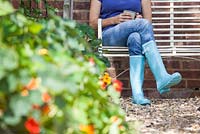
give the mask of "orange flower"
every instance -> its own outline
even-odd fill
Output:
[[[46,92],[42,94],[42,98],[43,102],[47,103],[51,100],[51,96]]]
[[[94,66],[95,64],[95,62],[93,58],[89,58],[89,63]]]
[[[28,90],[24,89],[21,91],[21,96],[25,96],[24,97],[29,95],[29,94]]]
[[[37,89],[38,88],[40,83],[40,79],[38,78],[32,78],[28,84],[24,87],[24,89],[31,90]]]
[[[79,129],[83,132],[85,132],[87,134],[94,134],[94,130],[95,132],[94,127],[93,125],[80,125]]]
[[[116,122],[119,118],[116,116],[112,116],[110,120],[112,121],[110,122]]]
[[[48,114],[50,112],[50,108],[49,105],[45,104],[47,105],[42,106],[42,113],[44,114]]]
[[[38,52],[39,55],[47,55],[48,54],[48,50],[43,48],[44,49],[40,49]]]
[[[107,85],[102,81],[99,82],[99,83],[101,87],[101,89],[105,90]]]
[[[34,110],[40,110],[40,106],[36,104],[33,104],[32,107]]]
[[[2,117],[4,113],[3,109],[0,109],[0,117]]]
[[[121,92],[122,90],[123,83],[122,82],[118,80],[114,80],[113,83],[113,87],[114,87],[116,91]]]
[[[126,128],[122,125],[120,125],[118,126],[121,131],[125,131]]]
[[[40,128],[39,124],[34,118],[30,117],[31,118],[28,118],[24,125],[25,125],[25,127],[30,133],[35,134],[39,134],[40,132]]]

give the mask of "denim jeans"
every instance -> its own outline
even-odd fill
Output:
[[[152,40],[154,40],[153,29],[152,25],[148,20],[142,19],[134,19],[136,20],[132,20],[125,22],[121,23],[115,26],[104,31],[103,30],[102,37],[103,45],[106,46],[127,46],[129,50],[129,54],[130,56],[135,55],[141,55],[142,53],[142,45]]]

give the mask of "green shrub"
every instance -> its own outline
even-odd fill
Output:
[[[77,25],[76,22],[64,20],[56,16],[53,17],[48,20],[44,20],[40,22],[34,22],[28,19],[21,14],[14,12],[14,10],[8,3],[0,1],[0,88],[0,132],[10,134],[16,133],[19,134],[27,133],[56,134],[77,134],[81,133],[92,134],[111,134],[126,133],[126,124],[124,121],[124,113],[118,105],[120,93],[120,82],[112,81],[106,73],[100,80],[100,76],[104,73],[105,68],[105,64],[92,53],[95,48],[95,45],[91,47],[92,44],[98,44],[99,40],[95,39],[94,33],[90,31],[90,35],[86,35],[82,29],[84,26]],[[92,39],[88,45],[88,38]],[[1,8],[7,5],[7,8]]]

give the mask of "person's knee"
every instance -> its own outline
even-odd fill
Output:
[[[142,53],[141,38],[140,34],[136,32],[135,33],[131,33],[128,38],[127,43],[127,45],[129,49],[129,54],[132,55],[141,55]]]
[[[149,20],[143,19],[138,19],[140,25],[140,29],[141,31],[140,32],[141,36],[142,44],[144,44],[149,41],[154,40],[156,40],[154,38],[153,27],[151,23],[152,22],[147,21]]]
[[[135,32],[136,33],[131,33],[128,38],[127,43],[128,46],[132,45],[130,44],[140,43],[141,42],[141,38],[139,33]]]
[[[153,29],[152,24],[151,22],[146,19],[138,19],[139,22],[141,27],[143,27],[144,30],[152,30]]]

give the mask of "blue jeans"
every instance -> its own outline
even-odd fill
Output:
[[[102,37],[103,45],[106,46],[127,46],[129,50],[129,54],[130,56],[135,55],[141,55],[142,53],[142,45],[152,40],[154,40],[153,28],[151,23],[147,20],[143,19],[134,19],[136,20],[132,20],[125,22],[121,23],[115,26],[104,31],[103,30]]]

